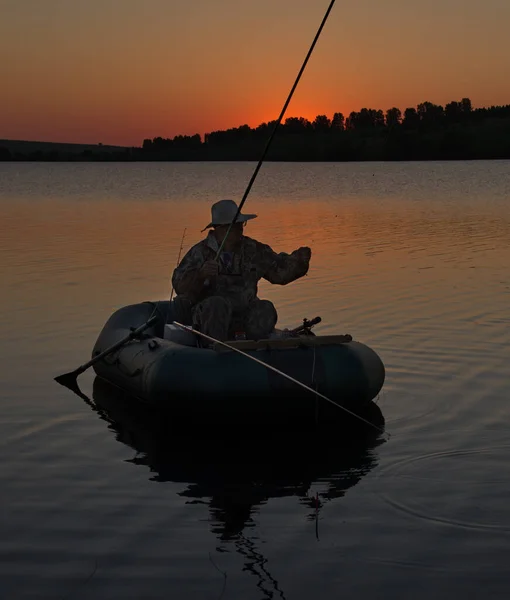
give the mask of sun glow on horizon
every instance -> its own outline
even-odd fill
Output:
[[[220,11],[215,3],[199,2],[200,10],[186,0],[151,0],[145,4],[134,0],[90,0],[86,3],[52,2],[49,7],[38,0],[9,1],[0,21],[0,53],[9,57],[15,48],[16,61],[0,61],[0,79],[4,84],[0,101],[0,138],[139,146],[147,138],[201,134],[247,125],[253,128],[277,119],[326,7],[301,0],[246,0],[222,0]],[[473,0],[464,0],[462,13],[445,0],[429,0],[425,14],[406,0],[395,0],[383,10],[375,0],[334,8],[284,117],[302,117],[312,121],[319,115],[348,114],[364,107],[385,110],[395,106],[403,110],[426,100],[440,105],[469,96],[475,107],[510,103],[510,80],[500,75],[510,71],[510,40],[506,25],[510,20],[510,2],[486,0],[483,6]]]

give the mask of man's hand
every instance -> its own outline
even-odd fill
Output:
[[[218,272],[219,266],[218,262],[214,260],[210,260],[205,262],[202,266],[199,271],[200,275],[204,280],[211,279],[216,276],[217,276]]]
[[[311,255],[311,249],[308,247],[301,247],[295,251],[296,256],[302,261],[307,263],[310,261]]]

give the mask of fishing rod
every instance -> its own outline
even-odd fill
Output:
[[[233,225],[236,221],[249,194],[260,169],[268,152],[269,148],[281,122],[308,62],[318,40],[334,5],[336,0],[331,0],[330,4],[326,12],[317,32],[303,63],[280,114],[275,124],[271,134],[267,142],[261,157],[248,184],[236,213],[217,251],[215,261],[219,257],[225,242]]]
[[[185,227],[183,231],[183,234],[181,239],[181,243],[177,259],[176,267],[180,266],[179,265],[182,251],[183,250],[184,240],[187,228]],[[174,291],[173,281],[171,291],[169,302],[166,313],[165,320],[167,324],[173,297]],[[153,313],[152,312],[151,317],[157,309],[159,302],[155,306]]]
[[[182,236],[181,243],[178,255],[176,267],[178,267],[180,262],[181,255],[183,248],[184,240],[187,228],[184,228],[183,234]],[[172,286],[170,298],[170,302],[172,301],[174,290],[173,283]]]
[[[379,432],[389,436],[390,434],[383,429],[353,412],[305,384],[282,371],[263,361],[227,343],[219,340],[190,327],[175,321],[172,323],[185,330],[202,337],[210,342],[214,342],[240,354],[289,380],[340,409],[374,428]]]

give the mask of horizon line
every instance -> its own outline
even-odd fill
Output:
[[[274,120],[264,121],[255,126],[250,126],[245,122],[236,126],[230,127],[223,129],[212,129],[203,133],[196,132],[192,134],[187,134],[177,133],[172,138],[159,135],[152,137],[144,137],[138,145],[123,145],[111,143],[95,142],[73,142],[25,139],[0,138],[0,145],[2,142],[17,143],[50,144],[72,145],[79,146],[94,146],[129,149],[142,147],[145,139],[153,140],[159,137],[163,139],[173,139],[180,136],[185,137],[189,137],[200,136],[201,142],[205,142],[205,138],[208,134],[236,129],[246,126],[251,129],[255,129],[260,126],[274,123],[279,119],[275,118]],[[363,109],[381,111],[385,114],[389,110],[396,108],[403,113],[402,109],[395,105],[388,109],[376,109],[368,107],[361,107],[358,111],[354,110],[349,112],[347,115],[340,111],[333,112],[333,116],[338,113],[347,118],[350,114],[359,112]],[[448,104],[454,102],[460,103],[464,99],[470,100],[469,96],[465,96],[459,100],[451,100],[443,105],[434,103],[426,100],[417,104],[416,106],[408,106],[404,111],[411,107],[415,109],[421,104],[429,103],[434,105],[444,107]],[[494,104],[489,106],[472,106],[472,111],[510,106],[510,104]],[[281,123],[284,125],[286,120],[292,118],[302,119],[312,123],[307,117],[292,115],[285,118]],[[315,118],[322,116],[327,116],[326,112],[319,112]]]

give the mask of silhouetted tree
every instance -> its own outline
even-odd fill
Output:
[[[442,106],[433,104],[434,103],[428,102],[420,103],[417,107],[417,112],[420,119],[420,123],[425,129],[434,128],[440,125],[443,119],[444,115],[444,111]]]
[[[175,136],[171,142],[171,146],[178,148],[188,148],[197,147],[201,145],[201,139],[199,133],[192,136]]]
[[[154,138],[152,144],[153,149],[156,151],[160,151],[164,150],[167,145],[168,140],[164,140],[162,137],[158,136],[158,137]]]
[[[331,122],[331,129],[335,131],[343,131],[345,128],[345,120],[344,116],[341,112],[338,112],[334,113],[333,118]]]
[[[453,101],[445,105],[445,117],[448,123],[459,123],[462,119],[463,115],[462,106],[460,102]]]
[[[320,132],[325,132],[330,130],[331,126],[331,122],[329,118],[325,115],[317,115],[313,123],[313,127],[315,131]]]
[[[406,108],[404,113],[403,126],[407,129],[412,130],[418,127],[420,122],[420,118],[415,108]]]
[[[298,117],[291,117],[287,118],[282,129],[287,133],[292,134],[296,134],[303,133],[304,129],[303,125],[301,121]]]
[[[383,111],[379,109],[374,111],[374,126],[377,128],[384,128],[385,126],[385,119]]]
[[[382,110],[378,110],[363,108],[358,112],[351,112],[346,123],[346,128],[352,130],[358,131],[363,130],[368,130],[378,128],[383,128],[385,125],[384,114]]]
[[[399,108],[394,107],[386,110],[386,126],[391,129],[399,126],[402,120],[402,116],[401,112]]]
[[[472,110],[472,104],[470,99],[468,98],[462,98],[461,103],[462,111],[464,115],[468,116],[471,114]]]

